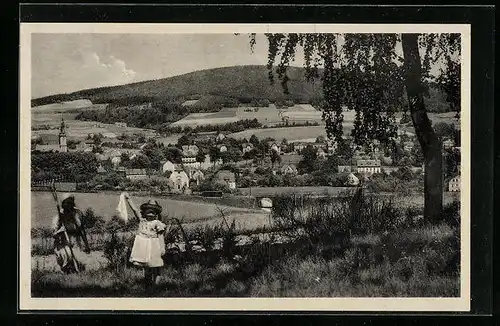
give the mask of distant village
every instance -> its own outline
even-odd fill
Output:
[[[141,136],[129,137],[119,136],[114,133],[90,134],[82,141],[74,141],[68,138],[67,123],[62,118],[58,134],[32,138],[32,151],[37,153],[52,152],[92,153],[98,161],[97,175],[113,173],[133,182],[141,180],[153,180],[168,184],[168,191],[172,193],[188,194],[197,189],[209,178],[211,182],[233,191],[241,187],[252,186],[238,181],[243,179],[242,172],[228,167],[246,168],[257,174],[259,168],[268,168],[273,175],[279,175],[285,178],[301,175],[299,165],[306,152],[312,153],[319,162],[339,155],[339,162],[336,166],[336,173],[343,175],[342,186],[356,186],[376,175],[390,175],[399,172],[404,167],[393,164],[383,151],[380,143],[375,140],[366,148],[361,148],[351,142],[352,157],[342,158],[338,152],[338,144],[320,136],[313,142],[292,142],[269,139],[257,141],[266,143],[264,153],[257,151],[255,141],[230,139],[225,132],[207,132],[194,134],[188,141],[165,145],[180,150],[180,160],[161,159],[156,166],[133,167],[123,164],[144,155],[149,146],[158,146],[154,139],[145,139]],[[399,131],[397,140],[405,153],[413,153],[415,147],[419,145],[414,133]],[[456,174],[446,180],[447,190],[451,192],[460,191],[460,175]],[[460,147],[449,137],[442,139],[443,149],[460,151]],[[415,174],[421,174],[425,171],[423,163],[416,167],[414,163],[409,169]],[[227,160],[227,154],[236,152],[236,159]],[[126,123],[116,122],[116,127],[127,128]],[[38,180],[39,185],[47,180]]]

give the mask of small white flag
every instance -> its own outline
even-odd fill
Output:
[[[118,216],[126,222],[128,221],[128,216],[127,205],[125,197],[125,193],[122,193],[120,196],[118,205],[116,209],[117,213]]]

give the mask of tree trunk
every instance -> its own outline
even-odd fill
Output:
[[[436,222],[441,220],[443,203],[442,155],[441,141],[437,136],[428,117],[423,98],[423,92],[421,72],[421,64],[418,45],[418,34],[402,34],[402,44],[404,60],[405,74],[405,82],[412,122],[423,153],[425,165],[424,178],[424,217],[427,221]]]

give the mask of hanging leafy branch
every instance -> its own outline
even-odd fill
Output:
[[[403,60],[401,53],[401,36],[397,34],[300,34],[267,33],[266,36],[269,43],[268,56],[269,79],[273,84],[276,74],[282,85],[285,93],[289,93],[287,69],[293,61],[298,47],[303,47],[306,74],[306,78],[310,80],[321,75],[323,86],[324,104],[322,109],[328,137],[341,142],[343,133],[342,125],[343,121],[342,106],[355,110],[354,127],[351,134],[356,144],[363,145],[375,138],[386,144],[396,136],[397,127],[395,112],[407,110],[408,104],[403,102],[405,95]],[[423,80],[435,82],[445,92],[451,108],[458,111],[460,100],[459,90],[460,78],[460,34],[421,34],[419,38],[419,47],[423,53],[421,66]],[[441,63],[442,67],[436,79],[431,73],[433,67]],[[255,34],[250,34],[251,46],[255,46]],[[427,89],[422,89],[423,94],[427,94]],[[422,83],[422,87],[426,87],[427,83]]]
[[[354,139],[355,144],[368,147],[373,140],[378,140],[385,145],[395,145],[397,130],[396,111],[410,112],[412,122],[423,153],[426,168],[424,179],[424,215],[428,220],[436,221],[440,220],[442,211],[442,160],[441,145],[428,116],[424,98],[429,95],[428,84],[435,83],[445,93],[451,109],[459,111],[460,105],[460,81],[461,39],[459,34],[373,34],[369,33],[347,34],[267,34],[269,81],[274,82],[274,66],[277,61],[276,72],[285,93],[289,92],[287,85],[289,80],[287,70],[294,59],[298,47],[303,47],[306,73],[308,80],[319,75],[322,80],[324,100],[321,107],[328,137],[337,141],[340,145],[344,144],[342,107],[346,106],[356,112],[351,133]],[[251,46],[255,45],[255,36],[253,34]]]

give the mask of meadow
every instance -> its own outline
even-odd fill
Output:
[[[315,195],[322,196],[326,195],[333,196],[337,196],[342,193],[354,189],[351,187],[306,187],[262,187],[242,188],[238,188],[239,193],[243,195],[250,195],[258,197],[274,197],[278,195],[294,194],[309,195]]]
[[[235,207],[231,207],[208,202],[178,200],[161,197],[135,196],[131,193],[132,198],[137,205],[150,199],[151,198],[158,201],[163,208],[163,215],[172,218],[176,218],[183,219],[187,222],[193,222],[212,219],[218,216],[221,208],[228,216],[237,215],[242,220],[247,220],[246,216],[252,216],[262,214],[250,209]],[[106,220],[115,215],[120,193],[74,193],[76,204],[83,212],[88,208],[92,208],[96,215],[103,216]],[[41,192],[31,192],[31,207],[32,213],[31,224],[32,228],[48,227],[57,211],[52,196],[49,192]]]
[[[321,123],[322,119],[322,112],[315,110],[311,105],[296,105],[287,109],[279,110],[274,106],[264,107],[253,107],[249,106],[231,107],[222,108],[220,111],[213,113],[191,113],[186,117],[172,124],[174,126],[181,125],[194,127],[194,126],[211,124],[213,125],[234,122],[249,119],[257,119],[262,125],[271,124],[282,123],[280,112],[289,119],[290,123],[295,121],[300,122],[305,122],[305,121]],[[349,120],[350,116],[345,119]]]
[[[75,120],[75,117],[83,110],[104,110],[107,104],[93,104],[88,100],[84,99],[59,103],[55,103],[31,108],[31,120],[33,136],[48,134],[58,135],[61,119],[64,118],[67,128],[67,136],[74,139],[85,139],[89,133],[100,134],[111,132],[117,135],[126,134],[143,134],[148,137],[152,137],[156,133],[152,130],[132,127],[119,127],[113,124],[107,124],[90,121],[85,121]]]
[[[49,104],[31,107],[32,113],[60,113],[69,112],[73,110],[80,109],[95,108],[93,109],[104,108],[107,106],[104,104],[98,104],[94,105],[90,100],[86,99],[78,99],[80,100],[67,101]]]
[[[239,188],[238,191],[242,196],[248,196],[250,195],[259,198],[267,197],[270,198],[275,198],[281,196],[312,196],[321,197],[330,196],[337,197],[340,195],[345,196],[353,192],[356,188],[348,187],[309,187],[263,187]],[[374,196],[382,198],[392,198],[395,204],[401,207],[423,207],[424,203],[424,195],[420,193],[408,194],[402,196],[398,196],[393,193],[375,193]],[[447,205],[460,200],[460,192],[443,192],[443,204]]]
[[[91,133],[96,134],[113,133],[117,136],[124,134],[130,135],[137,134],[142,134],[148,137],[152,137],[156,134],[154,130],[131,127],[119,127],[113,124],[108,124],[86,121],[74,120],[75,114],[65,114],[64,117],[67,128],[67,134],[69,138],[83,140]],[[52,128],[48,130],[32,130],[32,136],[49,134],[56,135],[59,133],[59,128],[61,121],[61,116],[50,114],[48,115],[39,115],[42,117],[36,118],[32,118],[33,123],[32,128],[35,128],[39,126],[49,126]]]
[[[229,134],[228,137],[238,139],[242,139],[244,138],[249,139],[253,134],[260,139],[264,139],[269,137],[274,139],[280,142],[284,137],[289,141],[313,141],[319,136],[327,137],[326,136],[325,126],[319,125],[321,126],[294,127],[270,128],[248,129],[240,132]],[[347,135],[350,131],[347,125],[344,128],[344,133]]]
[[[324,123],[320,120],[316,122],[323,124],[318,126],[297,127],[269,128],[250,129],[235,133],[230,134],[229,137],[240,139],[244,138],[248,139],[255,134],[259,139],[263,139],[269,137],[279,141],[285,138],[290,141],[300,141],[313,142],[319,136],[326,137],[326,133]],[[448,112],[446,113],[429,113],[429,117],[434,124],[442,122],[459,126],[459,122],[455,117],[455,112]],[[345,136],[350,135],[353,128],[354,112],[350,111],[351,112],[344,112],[343,131]],[[414,133],[414,129],[412,125],[400,125],[399,128],[406,132]],[[397,120],[401,119],[401,114],[396,114]],[[312,122],[316,120],[307,118],[307,120]],[[296,116],[298,117],[304,113],[301,113]]]

